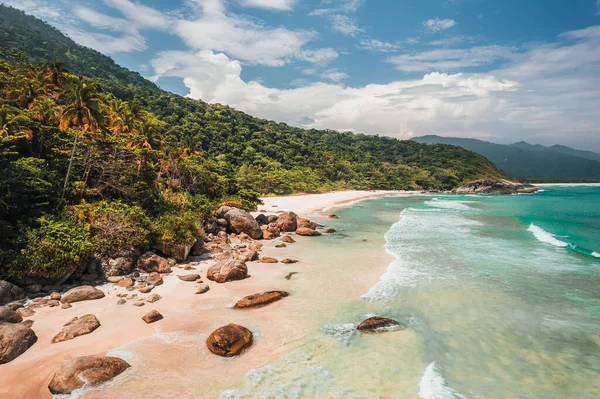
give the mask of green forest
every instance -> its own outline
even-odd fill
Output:
[[[259,195],[278,195],[321,192],[344,189],[373,189],[446,190],[479,178],[504,176],[484,156],[450,145],[427,145],[377,136],[325,130],[308,130],[253,117],[224,105],[207,103],[186,98],[162,90],[139,75],[117,65],[108,57],[79,45],[42,21],[11,8],[0,6],[0,166],[3,172],[0,177],[0,277],[30,275],[57,277],[93,254],[104,260],[129,247],[151,248],[160,243],[186,243],[198,236],[202,220],[224,203],[255,210]]]

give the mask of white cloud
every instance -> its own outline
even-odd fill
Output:
[[[427,29],[432,32],[438,32],[449,29],[456,25],[455,21],[451,19],[444,19],[434,18],[436,19],[431,19],[423,21],[423,26]]]
[[[253,7],[263,8],[267,9],[282,10],[287,11],[291,10],[296,2],[296,0],[241,0],[241,3],[246,6]]]
[[[152,64],[160,75],[182,77],[190,92],[189,96],[211,102],[225,103],[256,116],[308,127],[347,130],[405,138],[429,133],[450,136],[475,137],[500,141],[515,141],[525,137],[531,140],[549,144],[568,140],[572,144],[597,142],[597,110],[600,106],[600,81],[596,67],[600,62],[600,26],[561,35],[557,43],[539,46],[516,52],[512,49],[504,50],[511,54],[511,66],[484,74],[451,74],[432,72],[419,79],[396,81],[359,87],[347,87],[338,83],[308,83],[304,80],[293,83],[302,86],[288,89],[271,88],[254,81],[246,82],[241,79],[242,65],[224,55],[206,51],[200,53],[162,54]],[[328,71],[319,73],[314,69],[306,73],[316,76],[326,75]]]
[[[306,61],[318,64],[326,64],[334,60],[339,56],[338,52],[331,48],[321,48],[323,49],[311,50],[304,50],[300,52],[298,58]]]
[[[349,74],[348,76],[345,72],[343,72],[336,68],[335,68],[327,70],[320,75],[323,78],[331,80],[335,82],[338,82],[343,80],[349,78]]]
[[[118,10],[131,22],[139,29],[166,29],[170,23],[169,18],[162,13],[144,5],[139,3],[135,3],[128,0],[103,0],[106,5]]]
[[[458,49],[441,49],[412,54],[401,55],[390,57],[386,60],[395,65],[398,70],[409,72],[434,71],[434,70],[449,71],[455,71],[463,68],[474,67],[491,64],[497,61],[513,59],[516,55],[517,49],[512,47],[492,45],[490,46],[482,46]]]
[[[374,39],[365,39],[360,41],[359,46],[361,49],[374,51],[386,53],[396,51],[401,49],[401,44],[397,43],[382,41]]]
[[[354,36],[359,33],[364,31],[358,25],[357,21],[352,17],[345,15],[339,14],[335,14],[330,16],[329,20],[333,31],[349,36]]]

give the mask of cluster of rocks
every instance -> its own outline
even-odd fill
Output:
[[[255,218],[244,210],[228,207],[221,207],[214,218],[208,219],[204,226],[205,233],[194,242],[183,245],[161,245],[159,254],[134,250],[121,252],[105,262],[93,258],[73,271],[72,275],[78,282],[89,282],[90,285],[64,285],[64,277],[50,285],[44,285],[37,281],[25,281],[22,287],[14,283],[0,280],[0,304],[8,303],[7,307],[0,307],[0,364],[9,362],[23,353],[38,340],[32,328],[33,321],[22,321],[34,315],[37,308],[44,307],[70,308],[74,303],[103,298],[106,293],[90,284],[108,282],[125,291],[117,294],[118,300],[116,304],[121,306],[131,301],[135,307],[160,300],[161,296],[150,291],[164,283],[163,277],[172,273],[173,268],[182,268],[191,272],[177,276],[180,281],[187,283],[196,283],[196,294],[205,294],[210,288],[196,271],[197,261],[179,265],[190,256],[207,256],[216,262],[206,270],[206,278],[219,284],[248,278],[247,262],[279,263],[278,259],[260,256],[263,245],[259,240],[272,240],[279,238],[280,243],[275,247],[283,248],[296,242],[291,233],[303,236],[318,236],[324,233],[331,234],[334,230],[302,218],[292,212],[281,212],[277,215],[260,214]],[[131,366],[122,359],[106,356],[85,356],[70,360],[56,371],[48,387],[53,394],[66,394],[82,387],[85,381],[89,387],[110,380],[123,372]],[[214,354],[227,357],[238,355],[253,344],[253,333],[246,328],[233,323],[215,330],[206,341],[207,348]],[[102,325],[93,313],[70,319],[52,339],[51,343],[56,344],[91,333]],[[248,309],[262,307],[290,296],[286,291],[268,291],[241,298],[234,307],[238,309]],[[164,318],[158,311],[152,310],[141,317],[145,323],[154,323]],[[281,261],[284,265],[298,262],[288,258]],[[289,280],[297,272],[291,272],[285,278]],[[150,294],[142,298],[139,294]]]
[[[499,180],[485,179],[483,180],[478,180],[464,185],[455,189],[454,192],[457,194],[530,194],[538,192],[540,189],[534,185],[509,181],[507,180]]]

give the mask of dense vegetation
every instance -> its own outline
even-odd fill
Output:
[[[319,192],[346,188],[369,189],[452,189],[462,182],[482,177],[502,177],[501,173],[485,158],[461,148],[446,145],[430,146],[387,138],[323,130],[305,130],[274,122],[255,118],[226,106],[188,99],[159,89],[139,75],[118,66],[108,57],[78,45],[45,23],[11,8],[0,6],[0,167],[4,171],[0,178],[0,278],[10,275],[33,274],[55,277],[72,268],[92,253],[104,260],[129,247],[148,248],[161,242],[184,243],[196,238],[202,217],[212,213],[223,200],[250,209],[256,207],[258,194],[288,194],[296,192]]]
[[[456,145],[485,156],[507,175],[512,177],[531,182],[600,182],[600,154],[588,151],[582,151],[559,145],[548,147],[521,142],[508,145],[496,144],[480,140],[472,139],[443,137],[430,135],[412,139],[420,143]]]

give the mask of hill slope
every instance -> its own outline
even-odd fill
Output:
[[[271,121],[255,118],[226,106],[188,99],[159,89],[136,73],[119,66],[111,59],[93,50],[78,45],[44,22],[11,8],[0,6],[0,43],[7,48],[25,53],[35,61],[63,61],[70,72],[99,79],[104,87],[120,99],[135,102],[156,115],[165,125],[159,135],[164,142],[196,152],[201,152],[206,158],[216,158],[230,166],[240,185],[262,192],[283,194],[301,191],[311,192],[345,188],[434,189],[455,187],[462,182],[484,177],[502,177],[501,173],[486,158],[458,148],[445,146],[428,147],[412,142],[367,135],[357,135],[326,130],[306,130]]]
[[[476,152],[491,160],[499,169],[509,176],[516,178],[523,178],[533,181],[600,181],[600,154],[587,151],[582,151],[559,145],[548,147],[521,142],[508,145],[502,145],[474,139],[450,138],[431,135],[414,138],[414,141],[427,144],[444,144],[460,146],[468,150]]]

